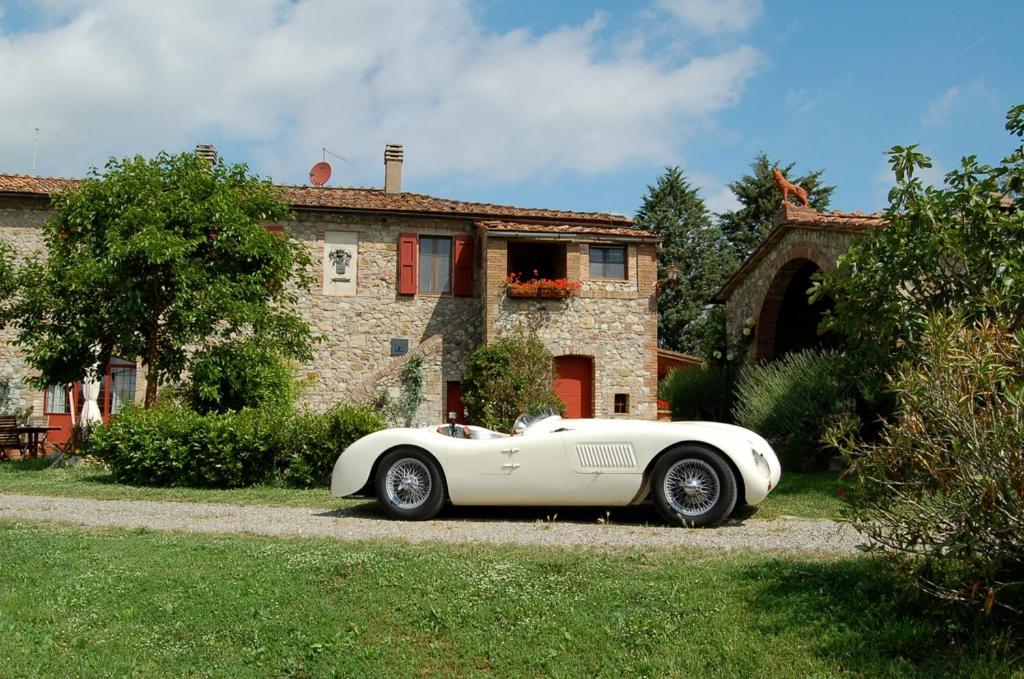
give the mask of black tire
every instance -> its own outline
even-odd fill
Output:
[[[737,501],[737,483],[732,471],[721,455],[706,448],[693,445],[684,445],[665,454],[654,467],[651,483],[653,500],[658,511],[669,523],[691,527],[712,527],[722,522],[732,513]]]
[[[433,458],[419,450],[408,448],[400,448],[389,453],[380,460],[374,482],[374,489],[380,505],[389,516],[405,520],[425,520],[434,517],[445,505],[446,493],[443,475]],[[403,478],[396,477],[404,474]]]

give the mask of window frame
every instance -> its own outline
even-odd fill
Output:
[[[417,264],[417,294],[439,296],[449,296],[453,295],[454,279],[454,240],[452,236],[425,234],[418,235],[416,260]],[[448,244],[447,261],[447,288],[440,290],[436,289],[437,275],[441,269],[436,263],[441,257],[435,249],[427,255],[431,264],[430,271],[430,287],[423,286],[424,264],[424,241],[437,242],[446,240]]]
[[[621,281],[629,281],[629,253],[628,248],[624,245],[591,244],[588,248],[588,259],[589,275],[592,280]],[[622,276],[606,276],[609,263],[606,255],[598,262],[594,261],[595,250],[606,253],[609,251],[616,250],[622,252]],[[601,267],[601,275],[595,274],[595,264]],[[616,261],[611,264],[618,264]]]

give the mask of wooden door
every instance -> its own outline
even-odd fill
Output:
[[[462,399],[462,390],[460,382],[447,382],[446,389],[446,397],[445,404],[444,421],[448,423],[448,413],[452,412],[456,412],[456,422],[460,424],[467,424],[468,420]]]
[[[554,387],[557,394],[566,404],[568,418],[589,418],[593,416],[593,368],[592,359],[588,357],[567,355],[555,358],[556,378]]]

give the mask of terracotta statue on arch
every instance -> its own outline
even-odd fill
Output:
[[[787,205],[788,201],[788,197],[790,193],[794,194],[803,207],[810,207],[807,190],[787,180],[779,168],[776,166],[772,168],[772,175],[783,196],[782,202]]]

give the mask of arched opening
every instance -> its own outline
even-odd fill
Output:
[[[814,262],[803,257],[790,261],[780,269],[771,283],[761,310],[757,326],[757,340],[755,358],[760,361],[775,359],[790,353],[814,347],[827,346],[833,343],[830,337],[821,335],[818,328],[823,315],[829,307],[828,300],[819,300],[813,305],[809,303],[807,292],[812,285],[812,276],[822,269]]]

